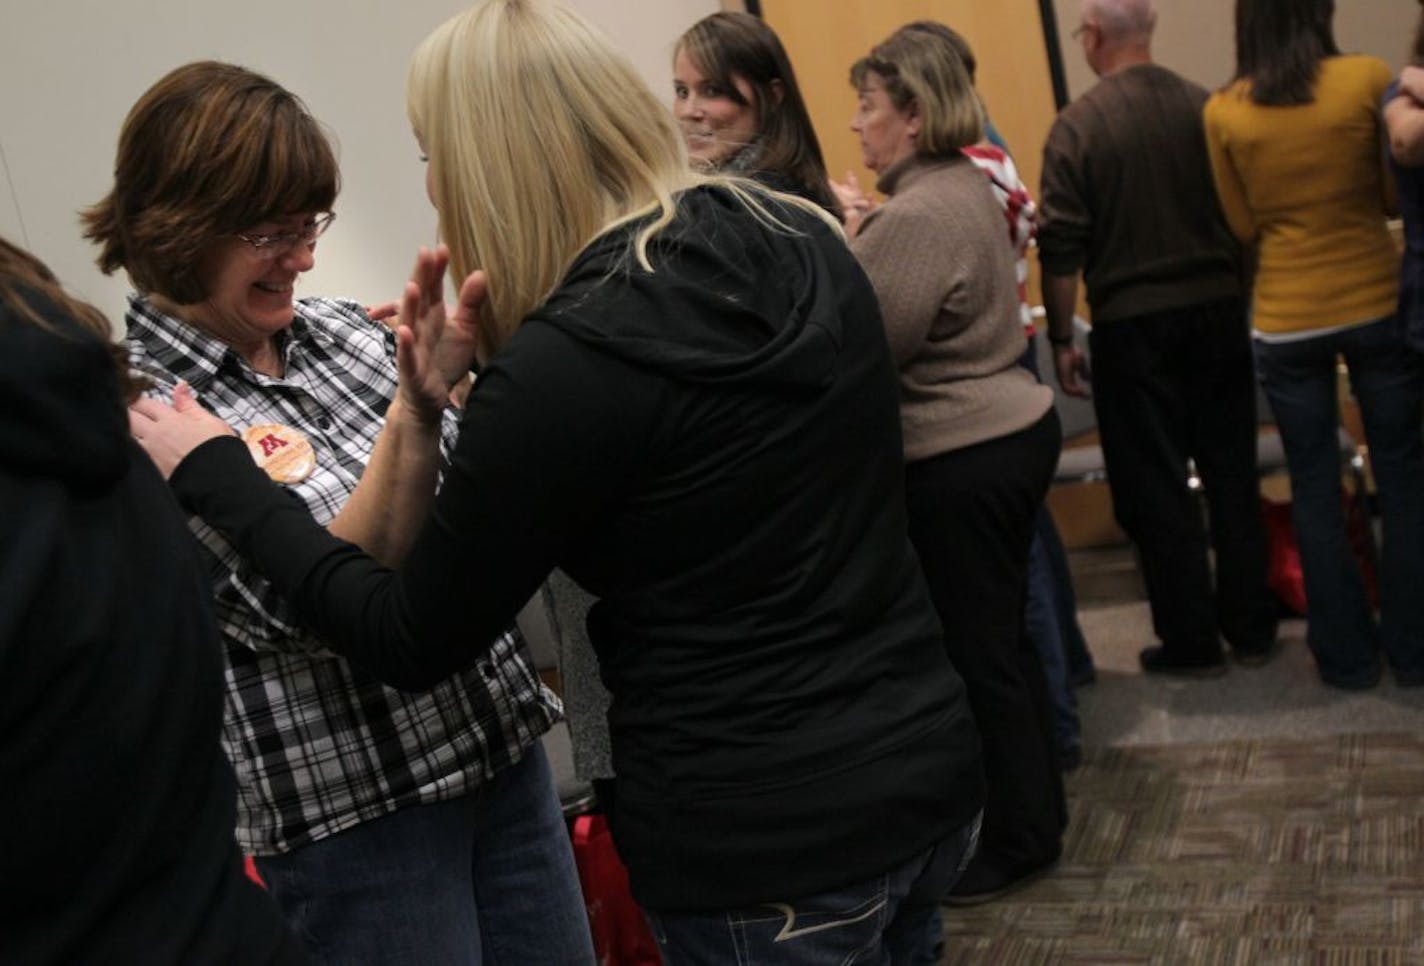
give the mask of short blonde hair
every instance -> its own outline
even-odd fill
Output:
[[[485,321],[487,350],[502,346],[525,316],[550,296],[578,252],[599,234],[632,218],[659,213],[639,237],[637,255],[647,269],[646,241],[674,218],[673,193],[704,180],[690,171],[685,150],[672,118],[626,59],[594,28],[570,11],[540,0],[487,0],[443,23],[413,53],[408,82],[408,113],[432,167],[432,191],[456,279],[483,268],[489,277],[490,311]]]
[[[920,129],[916,139],[916,153],[929,157],[947,156],[984,139],[985,115],[968,69],[955,45],[942,32],[926,28],[925,22],[917,22],[898,29],[851,68],[851,83],[858,88],[863,85],[866,75],[873,72],[883,81],[885,90],[893,105],[902,111],[914,106],[920,116]]]

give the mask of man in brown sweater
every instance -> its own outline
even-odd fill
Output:
[[[1254,379],[1239,251],[1224,222],[1212,184],[1200,114],[1207,92],[1151,61],[1150,44],[1156,16],[1150,0],[1083,0],[1077,31],[1088,63],[1102,80],[1058,116],[1044,149],[1039,238],[1045,304],[1058,379],[1065,393],[1087,397],[1087,365],[1072,339],[1078,273],[1084,276],[1094,324],[1090,338],[1095,406],[1117,521],[1137,546],[1159,645],[1143,649],[1140,660],[1145,671],[1202,676],[1225,673],[1220,633],[1242,664],[1263,664],[1274,651],[1275,610],[1266,585],[1266,546],[1258,499]],[[1189,457],[1205,483],[1216,560],[1215,589],[1200,507],[1187,485]]]

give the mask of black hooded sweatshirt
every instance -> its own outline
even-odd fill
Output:
[[[0,304],[0,584],[0,963],[240,964],[296,961],[274,903],[245,877],[233,837],[235,785],[219,744],[221,705],[220,651],[209,607],[210,592],[182,514],[148,458],[130,440],[109,348],[36,294],[30,300],[54,328],[48,331]]]
[[[637,267],[630,250],[638,223],[602,237],[581,254],[556,292],[489,363],[471,394],[450,469],[431,516],[397,574],[328,535],[259,473],[235,438],[206,443],[181,464],[172,481],[186,505],[229,534],[327,640],[395,686],[422,688],[468,662],[492,639],[557,564],[602,600],[589,615],[590,634],[614,702],[609,714],[618,783],[611,824],[639,902],[660,910],[710,910],[813,894],[883,873],[971,819],[983,799],[976,733],[907,535],[896,383],[873,289],[844,244],[826,225],[796,208],[779,212],[795,231],[769,229],[723,189],[703,188],[682,195],[677,220],[650,243],[651,273]]]

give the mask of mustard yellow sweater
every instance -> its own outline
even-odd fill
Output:
[[[1259,266],[1253,294],[1254,328],[1263,334],[1289,334],[1377,319],[1395,311],[1399,264],[1384,218],[1394,206],[1394,183],[1385,168],[1379,103],[1393,76],[1386,63],[1369,56],[1338,56],[1322,61],[1312,104],[1284,107],[1262,107],[1248,100],[1249,82],[1241,81],[1209,98],[1204,110],[1207,143],[1218,194],[1229,225],[1242,242],[1259,244]]]

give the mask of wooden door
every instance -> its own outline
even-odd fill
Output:
[[[993,120],[1013,152],[1025,182],[1036,191],[1042,145],[1056,113],[1038,0],[835,0],[761,0],[761,14],[779,34],[790,56],[833,176],[842,178],[847,170],[854,170],[864,185],[873,184],[874,176],[862,167],[858,142],[848,127],[856,102],[849,80],[850,65],[898,26],[916,19],[936,19],[952,27],[968,38],[978,60],[977,85]]]

